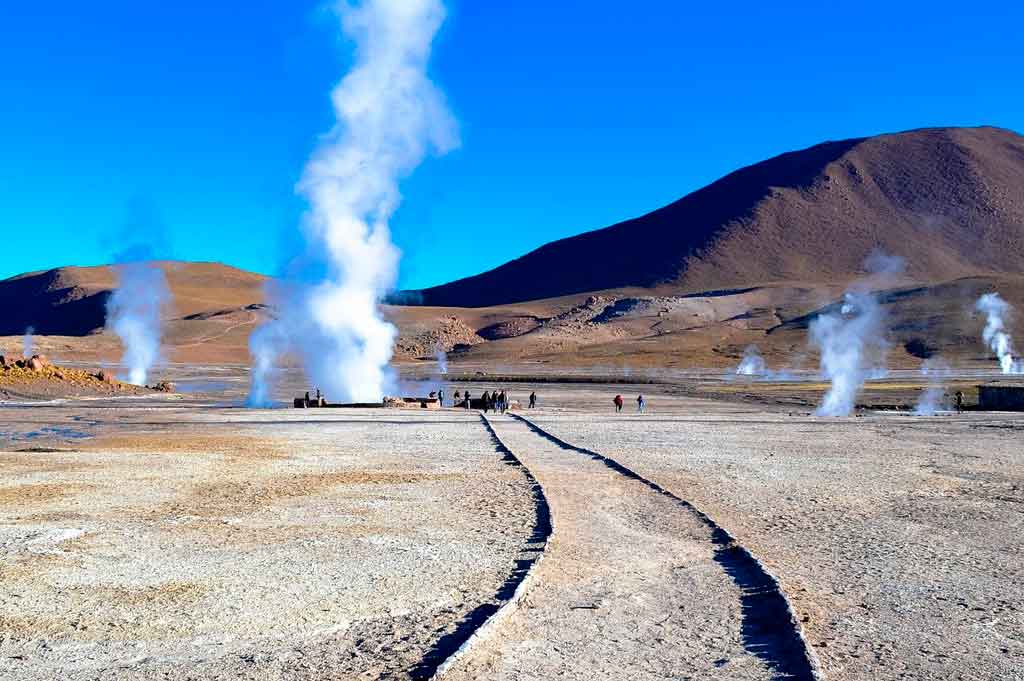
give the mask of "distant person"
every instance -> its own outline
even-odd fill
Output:
[[[617,413],[621,411],[623,407],[624,401],[620,394],[614,397],[613,402],[615,409]]]
[[[456,390],[453,397],[455,403],[457,404],[461,397],[461,395],[460,391]]]
[[[310,392],[306,391],[304,398],[304,407],[309,408],[311,403],[311,399]]]
[[[470,390],[466,390],[464,396],[465,400],[464,405],[465,409],[470,409],[471,399],[471,395],[469,391]]]
[[[443,389],[439,389],[437,393],[438,397],[439,406],[443,407],[444,405],[444,394]]]
[[[536,407],[537,400],[537,396],[535,392],[531,392],[529,399],[529,408],[532,409]]]
[[[642,394],[637,396],[638,413],[644,413],[645,409],[645,400]]]
[[[503,389],[500,394],[500,400],[499,398],[500,406],[500,410],[503,415],[507,411],[509,402],[508,396]]]
[[[962,414],[964,407],[964,393],[961,391],[957,391],[955,394],[955,406],[958,414]]]
[[[483,410],[485,414],[487,413],[491,404],[491,397],[489,392],[485,391],[482,396]]]

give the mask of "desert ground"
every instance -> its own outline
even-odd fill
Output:
[[[927,417],[865,408],[854,418],[822,419],[783,400],[752,401],[720,392],[708,397],[662,385],[507,384],[514,399],[538,389],[540,407],[495,415],[460,409],[246,410],[237,406],[245,375],[227,368],[177,372],[183,394],[7,403],[0,413],[0,679],[538,679],[561,678],[648,679],[1021,679],[1024,671],[1024,421],[1012,414],[973,412]],[[480,393],[493,384],[461,382],[446,387]],[[624,413],[614,414],[610,398],[619,391],[628,397]],[[648,411],[639,415],[631,399],[643,389]]]

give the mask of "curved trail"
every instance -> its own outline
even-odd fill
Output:
[[[772,591],[756,580],[756,572],[730,537],[696,509],[609,459],[562,442],[521,417],[491,421],[495,434],[531,470],[543,488],[552,511],[555,530],[543,557],[530,574],[530,588],[515,608],[510,608],[488,634],[466,649],[445,674],[444,679],[612,679],[729,678],[733,679],[816,678],[802,642],[779,591],[773,592],[784,607],[785,618],[759,605],[763,597],[772,600]],[[760,636],[766,630],[781,632],[780,637]],[[790,637],[796,641],[793,650],[782,646]],[[587,456],[566,456],[567,449]]]
[[[727,531],[690,503],[611,458],[589,449],[579,447],[561,439],[522,416],[510,414],[533,432],[565,450],[573,451],[600,462],[621,475],[640,483],[655,493],[670,499],[697,517],[712,532],[712,540],[717,547],[715,559],[741,590],[744,644],[748,651],[760,658],[781,678],[814,680],[822,678],[820,667],[807,645],[790,605],[776,579]]]
[[[177,345],[176,348],[195,347],[224,337],[236,329],[257,323],[259,319],[255,313],[249,312],[250,317],[248,320],[236,323],[217,333],[211,336],[200,338],[188,343]]]
[[[550,508],[542,488],[532,473],[499,438],[487,418],[481,414],[480,418],[503,462],[507,465],[521,468],[523,475],[529,483],[534,503],[534,522],[530,536],[506,581],[495,595],[492,602],[485,603],[477,607],[458,623],[454,630],[437,641],[418,664],[410,672],[410,679],[421,680],[440,677],[468,651],[472,645],[482,639],[501,619],[515,608],[524,594],[528,585],[527,580],[542,557],[552,531]]]

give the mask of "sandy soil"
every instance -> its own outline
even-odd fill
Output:
[[[501,605],[500,614],[447,670],[452,679],[633,678],[802,678],[777,646],[778,636],[803,632],[808,656],[828,679],[1021,679],[1024,666],[1024,457],[1020,416],[976,413],[928,419],[871,412],[858,419],[819,419],[780,408],[648,392],[648,414],[612,414],[610,397],[623,386],[537,386],[542,408],[524,413],[540,430],[510,416],[491,417],[502,451],[476,413],[463,411],[252,411],[219,408],[206,394],[186,394],[181,402],[122,400],[0,410],[0,677],[13,679],[424,678]],[[750,580],[750,566],[728,560],[746,551],[773,576],[795,615],[793,621],[764,605],[771,585]],[[538,536],[540,504],[533,474],[555,528],[546,544]],[[513,385],[512,397],[525,398],[531,386]],[[522,599],[508,600],[524,578]],[[218,375],[196,374],[197,385]]]

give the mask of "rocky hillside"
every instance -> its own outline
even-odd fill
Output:
[[[820,144],[805,150],[787,153],[743,169],[650,214],[602,229],[551,243],[484,274],[418,292],[424,305],[477,307],[623,288],[657,288],[660,292],[685,293],[785,281],[832,283],[845,281],[859,274],[866,255],[877,249],[906,258],[910,278],[923,282],[937,282],[971,275],[1019,272],[1024,258],[1024,138],[1009,130],[986,128],[935,128]]]
[[[0,281],[0,304],[5,312],[0,317],[0,336],[19,335],[31,326],[39,335],[82,336],[104,328],[107,299],[116,285],[116,272],[111,266],[94,267],[67,267],[25,274]],[[164,261],[157,264],[164,270],[174,301],[164,316],[197,321],[262,303],[264,276],[216,263],[192,263]]]

